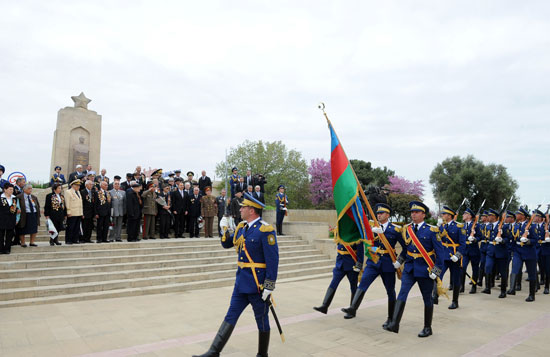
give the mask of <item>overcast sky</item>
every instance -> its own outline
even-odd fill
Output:
[[[532,204],[550,197],[550,168],[548,163],[550,99],[550,2],[544,1],[114,1],[3,1],[0,7],[0,102],[3,135],[0,163],[6,166],[7,174],[17,170],[38,181],[48,178],[57,111],[73,104],[71,97],[83,91],[92,101],[88,107],[103,116],[101,166],[108,170],[108,177],[132,171],[136,165],[199,171],[204,168],[213,177],[215,164],[223,159],[225,150],[246,140],[284,141],[288,148],[299,149],[307,160],[330,157],[329,131],[317,104],[322,100],[349,157],[373,162],[374,166],[387,166],[410,180],[424,179],[428,189],[427,203],[434,204],[427,177],[437,163],[450,156],[472,154],[485,162],[504,164],[519,183],[520,201]]]

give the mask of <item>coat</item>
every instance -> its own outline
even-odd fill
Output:
[[[201,197],[200,201],[201,205],[201,216],[204,217],[213,217],[217,214],[216,199],[214,196],[210,195],[206,195]]]
[[[85,188],[80,190],[80,192],[82,199],[83,215],[87,218],[93,217],[95,214],[95,210],[94,199],[95,197],[94,192],[94,188],[90,189],[90,193],[87,192],[89,191]]]
[[[139,219],[141,218],[141,214],[142,204],[141,199],[136,192],[132,190],[128,190],[127,192],[126,201],[126,207],[127,217],[130,219]]]
[[[110,191],[111,197],[111,214],[113,217],[117,217],[124,216],[126,212],[126,192],[122,190],[114,190],[114,189]]]
[[[201,214],[201,195],[199,194],[196,199],[193,194],[189,196],[188,195],[188,199],[187,203],[189,215],[192,217],[199,217]]]
[[[142,195],[143,205],[143,214],[150,215],[154,215],[156,216],[158,212],[157,207],[156,201],[155,201],[157,197],[157,193],[154,189],[152,190],[145,190]]]
[[[9,205],[8,200],[4,197],[0,197],[0,229],[6,230],[10,229],[14,229],[16,224],[17,206],[17,200],[16,196],[12,195],[12,205]]]
[[[75,190],[71,188],[71,189],[67,190],[65,194],[65,203],[67,211],[67,215],[74,216],[83,216],[83,204],[80,192]]]
[[[44,210],[44,216],[49,217],[54,221],[62,221],[67,214],[67,212],[64,195],[60,194],[61,202],[60,202],[55,194],[50,193],[46,196]]]
[[[179,189],[177,190],[172,192],[171,195],[171,209],[174,214],[184,214],[188,210],[187,205],[187,200],[188,196],[187,191],[183,190],[180,193]]]
[[[21,213],[20,218],[18,225],[18,226],[22,228],[25,227],[26,223],[26,203],[24,197],[24,193],[22,193],[16,196],[20,204]],[[41,215],[40,212],[40,208],[38,200],[36,196],[31,194],[31,198],[33,201],[36,207],[37,217],[37,225],[40,226],[40,219]]]
[[[94,191],[94,209],[95,215],[102,217],[106,217],[111,215],[111,200],[109,191],[104,191],[100,190]]]

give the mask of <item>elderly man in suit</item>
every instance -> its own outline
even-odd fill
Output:
[[[70,174],[69,177],[68,182],[72,183],[72,182],[80,176],[84,174],[82,165],[77,165],[76,167],[76,171]]]
[[[226,190],[222,188],[220,196],[216,197],[218,223],[218,230],[220,238],[222,235],[222,233],[220,225],[221,220],[226,213],[227,212],[228,204],[228,200],[226,194]]]
[[[171,209],[174,216],[175,223],[174,221],[175,238],[183,238],[186,225],[187,200],[188,194],[182,181],[178,182],[178,189],[171,193]]]
[[[96,230],[97,234],[97,243],[108,243],[108,233],[110,224],[111,206],[111,198],[110,194],[108,190],[108,185],[106,181],[101,181],[99,189],[94,192],[94,209],[95,215],[97,222],[97,226]]]
[[[83,206],[82,197],[79,189],[81,184],[80,179],[76,179],[71,182],[71,188],[65,193],[65,203],[67,211],[67,226],[65,239],[65,243],[69,245],[79,243],[81,221],[83,217]]]
[[[211,179],[207,176],[206,175],[206,171],[202,169],[201,176],[198,181],[200,192],[200,193],[204,195],[205,193],[205,188],[208,187],[212,187],[212,183]]]
[[[138,182],[132,181],[131,185],[131,189],[127,191],[126,201],[127,223],[128,242],[134,242],[142,240],[138,237],[139,229],[139,224],[141,219],[143,203],[140,193],[142,186]]]
[[[190,226],[190,238],[199,237],[199,233],[198,220],[201,214],[201,204],[200,200],[201,198],[200,191],[198,187],[194,187],[193,194],[188,197],[188,202],[187,202]]]
[[[143,239],[155,239],[155,231],[156,215],[158,214],[158,210],[156,200],[158,196],[158,190],[154,182],[150,181],[147,185],[147,189],[143,192],[142,196],[143,202],[143,212],[144,216],[143,223]]]
[[[264,195],[261,191],[261,189],[260,185],[256,185],[255,187],[255,191],[254,192],[253,197],[264,204],[265,204],[265,199]]]
[[[25,243],[25,235],[30,235],[30,246],[36,247],[37,246],[34,242],[37,234],[37,230],[40,223],[40,206],[37,197],[32,194],[32,185],[26,184],[23,189],[23,193],[19,194],[17,197],[20,203],[21,214],[18,226],[20,229],[20,243],[22,247],[28,247]]]
[[[95,192],[94,184],[92,180],[87,180],[85,183],[85,187],[81,191],[83,214],[82,227],[83,229],[81,243],[91,243],[91,237],[93,229],[94,221],[93,223],[95,213],[94,200],[94,190]]]
[[[121,237],[121,233],[123,218],[126,212],[126,193],[121,187],[120,181],[114,181],[113,188],[110,192],[111,198],[111,217],[113,224],[113,228],[110,233],[110,240],[115,240],[118,242],[122,241]]]

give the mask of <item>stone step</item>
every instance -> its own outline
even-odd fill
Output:
[[[86,250],[106,250],[117,249],[140,248],[150,247],[151,245],[158,246],[170,246],[175,244],[194,244],[198,245],[202,244],[216,242],[214,243],[220,245],[220,237],[214,238],[177,238],[146,240],[142,240],[139,242],[120,242],[104,243],[100,244],[94,243],[70,245],[65,245],[64,243],[60,246],[50,246],[49,242],[37,242],[38,247],[31,247],[23,248],[19,246],[12,246],[12,256],[14,253],[21,254],[46,251],[48,252],[55,251],[61,251],[73,250],[77,251]],[[285,235],[278,238],[278,242],[284,242],[289,241],[302,240],[300,237],[291,235]],[[9,256],[0,256],[0,261],[4,259],[4,258]]]
[[[224,249],[221,245],[208,250],[185,252],[169,252],[153,254],[140,254],[124,256],[109,256],[95,257],[77,258],[61,259],[51,260],[53,259],[38,260],[6,261],[0,262],[0,270],[5,270],[31,268],[36,268],[62,266],[95,265],[100,264],[148,261],[183,259],[202,257],[214,257],[234,255],[235,251],[232,249]],[[278,251],[282,252],[290,250],[305,250],[311,247],[307,244],[298,245],[280,246]]]
[[[210,257],[202,257],[187,259],[166,260],[156,261],[143,261],[124,263],[111,263],[96,265],[70,266],[64,267],[28,268],[24,269],[4,270],[0,270],[0,279],[35,278],[61,276],[67,276],[91,273],[103,273],[118,274],[116,273],[132,270],[140,270],[164,268],[174,268],[201,264],[206,265],[215,262],[230,262],[234,264],[236,260],[236,253],[225,256],[221,256],[214,259]],[[308,250],[286,251],[281,251],[279,254],[280,258],[301,257],[307,257],[320,254],[319,250],[313,249]]]
[[[216,279],[234,277],[235,273],[235,269],[227,269],[225,270],[194,273],[185,275],[170,275],[152,278],[148,277],[106,281],[86,283],[69,284],[40,287],[4,289],[0,292],[0,301],[56,296],[56,295],[77,294],[110,290],[130,288],[141,288],[155,285],[160,286],[171,284],[184,283],[198,281],[211,281]],[[333,267],[330,261],[325,259],[313,261],[294,263],[285,263],[279,265],[279,278],[291,278],[303,275],[316,274],[329,272]]]
[[[137,248],[117,249],[108,250],[108,249],[65,250],[62,246],[46,247],[34,247],[31,249],[24,249],[28,252],[17,254],[12,254],[1,257],[1,261],[13,261],[34,260],[57,259],[78,258],[106,256],[118,256],[142,254],[140,255],[168,252],[200,251],[216,249],[222,245],[217,241],[208,240],[201,244],[186,244],[185,241],[181,243],[175,242],[171,245],[161,245],[163,246],[151,245]],[[277,242],[280,247],[302,245],[306,242],[296,239],[292,240],[285,239]],[[101,244],[96,246],[99,248],[109,244]]]
[[[171,275],[185,275],[213,271],[229,271],[236,268],[235,260],[222,262],[216,261],[184,266],[168,267],[144,269],[103,272],[95,270],[93,272],[89,272],[78,274],[65,274],[54,276],[32,277],[4,279],[0,280],[0,290],[33,287],[42,287],[58,285],[108,281],[113,280],[131,279]],[[314,267],[319,261],[324,262],[328,261],[327,256],[320,254],[309,254],[300,256],[290,257],[284,256],[280,257],[280,265],[291,263],[309,263]]]
[[[101,291],[85,293],[59,295],[47,297],[29,298],[4,301],[0,301],[0,308],[45,304],[91,300],[143,295],[148,294],[171,293],[179,292],[197,289],[225,286],[229,286],[234,284],[234,277],[215,279],[207,281],[197,281],[185,283],[177,283],[158,286],[152,286],[133,288],[128,288],[106,291]],[[324,278],[329,278],[332,272],[320,272],[316,273],[312,272],[311,274],[278,279],[277,284],[283,284],[286,282],[315,279]]]

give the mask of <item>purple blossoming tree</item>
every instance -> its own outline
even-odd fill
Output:
[[[423,180],[419,180],[411,182],[403,177],[397,176],[389,176],[388,179],[390,183],[390,188],[393,193],[397,193],[414,195],[420,198],[424,197],[423,196],[424,190],[424,185],[422,181]]]
[[[312,203],[319,208],[334,208],[333,192],[331,174],[331,166],[329,162],[321,158],[316,159],[312,159],[309,167],[308,168],[308,172],[311,177],[310,191]]]

